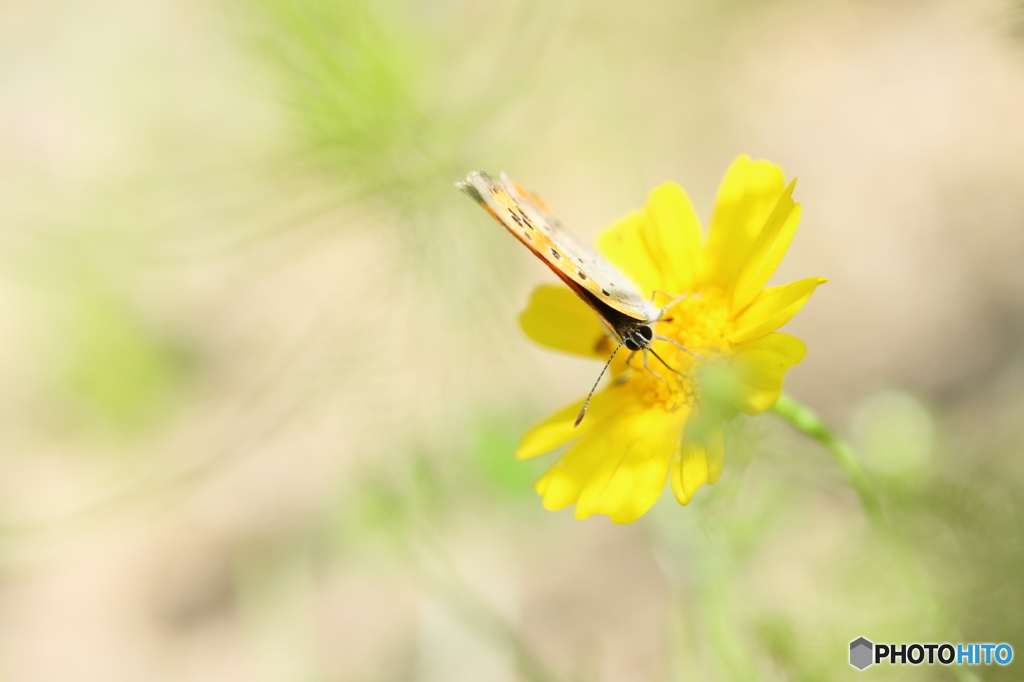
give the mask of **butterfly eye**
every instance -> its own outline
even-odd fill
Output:
[[[651,341],[653,337],[653,332],[651,328],[647,325],[643,325],[637,328],[637,332],[648,341]]]

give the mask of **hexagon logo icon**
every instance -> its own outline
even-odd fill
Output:
[[[849,661],[850,665],[862,671],[873,663],[873,643],[862,636],[850,643]]]

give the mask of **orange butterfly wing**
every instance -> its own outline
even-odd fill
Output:
[[[562,224],[542,199],[503,174],[500,181],[479,170],[468,174],[466,181],[456,185],[482,206],[524,244],[614,328],[618,327],[590,300],[589,296],[625,316],[640,322],[648,322],[656,317],[657,311],[646,301],[633,284],[612,265]]]

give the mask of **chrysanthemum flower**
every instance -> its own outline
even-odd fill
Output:
[[[665,312],[653,330],[681,345],[655,339],[654,350],[675,372],[650,357],[649,369],[642,368],[639,354],[620,353],[612,363],[610,384],[593,396],[584,421],[573,427],[583,399],[550,416],[527,433],[516,452],[519,459],[529,459],[569,445],[555,465],[534,484],[547,509],[560,509],[575,503],[577,519],[604,512],[616,523],[634,522],[652,506],[669,480],[676,499],[685,506],[702,483],[713,484],[721,474],[724,450],[722,422],[740,412],[753,416],[771,408],[780,395],[785,371],[802,360],[806,347],[798,338],[776,331],[802,307],[824,278],[811,277],[780,286],[764,288],[786,252],[799,222],[800,207],[791,197],[795,182],[787,185],[780,167],[743,156],[736,159],[722,180],[706,239],[686,193],[677,184],[665,183],[650,192],[645,208],[628,214],[599,235],[598,249]],[[519,322],[531,339],[554,349],[605,360],[616,345],[593,312],[569,288],[543,285],[535,291]]]

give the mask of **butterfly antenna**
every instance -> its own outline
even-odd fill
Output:
[[[602,369],[594,385],[588,395],[574,423],[574,428],[579,426],[583,419],[592,396],[594,393],[603,375],[607,370],[619,349],[623,346],[624,341],[620,341],[613,351],[605,365]]]

